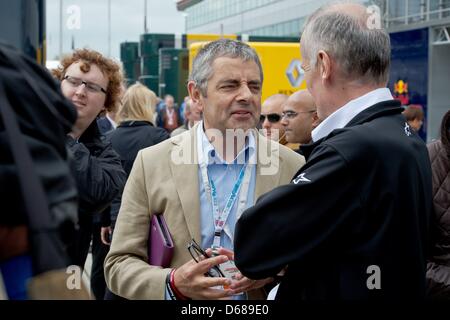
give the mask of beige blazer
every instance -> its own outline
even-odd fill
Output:
[[[200,244],[200,213],[196,126],[190,130],[154,146],[141,150],[138,154],[126,184],[110,250],[105,260],[105,276],[106,282],[111,291],[128,299],[165,299],[165,278],[171,269],[148,265],[147,244],[151,214],[156,213],[163,213],[175,245],[174,254],[170,268],[178,267],[191,259],[187,246],[193,237]],[[289,183],[292,177],[305,162],[303,157],[289,149],[275,142],[269,142],[263,136],[258,134],[257,143],[258,154],[257,173],[255,187],[255,200],[261,195],[280,185]]]

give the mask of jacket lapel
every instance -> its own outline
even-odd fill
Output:
[[[272,190],[275,186],[279,185],[281,175],[280,170],[282,167],[282,159],[279,155],[279,143],[269,140],[257,132],[257,158],[255,192],[255,202],[263,194]]]
[[[196,126],[189,131],[189,134],[182,134],[172,139],[173,147],[169,156],[169,163],[171,170],[172,176],[181,204],[190,236],[200,242],[200,209],[198,171],[197,149]]]

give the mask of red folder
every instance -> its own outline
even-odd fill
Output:
[[[168,228],[165,220],[162,214],[153,214],[151,219],[149,236],[148,241],[148,248],[149,264],[151,265],[160,266],[164,268],[169,266],[171,262],[173,254],[174,248],[173,241]]]

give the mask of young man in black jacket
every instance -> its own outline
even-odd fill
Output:
[[[371,28],[371,17],[364,6],[353,4],[333,4],[320,9],[310,16],[301,38],[302,64],[308,89],[315,99],[318,115],[322,122],[312,133],[313,143],[302,147],[307,162],[295,176],[291,184],[277,188],[260,198],[256,205],[246,211],[238,222],[235,237],[235,255],[237,268],[248,278],[259,279],[284,273],[276,298],[280,300],[335,300],[376,299],[387,300],[424,298],[425,289],[426,253],[429,222],[432,210],[430,163],[425,145],[405,121],[400,103],[394,100],[386,87],[390,62],[390,43],[388,34],[382,28]]]
[[[110,145],[103,140],[95,120],[104,111],[112,111],[118,103],[121,91],[121,85],[123,78],[118,65],[113,61],[92,50],[83,49],[76,51],[62,60],[60,68],[53,72],[61,81],[61,89],[65,97],[69,99],[75,106],[78,112],[78,118],[72,130],[67,136],[66,145],[72,153],[75,177],[79,193],[79,228],[76,240],[69,249],[72,263],[84,267],[88,253],[91,240],[93,237],[93,262],[91,278],[91,285],[93,292],[97,299],[102,299],[106,285],[104,280],[103,269],[103,262],[108,250],[107,246],[103,245],[100,240],[100,225],[94,222],[94,215],[105,214],[109,219],[109,211],[104,209],[108,207],[116,195],[122,190],[126,180],[126,175],[122,168],[120,159]]]

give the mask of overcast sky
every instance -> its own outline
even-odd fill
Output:
[[[106,55],[108,51],[108,0],[62,0],[63,6],[63,53],[71,52],[72,35],[74,35],[75,48],[86,47],[97,50]],[[120,43],[126,41],[138,41],[144,30],[144,0],[111,0],[111,56],[120,60]],[[176,9],[176,4],[174,0],[147,0],[147,26],[150,33],[184,33],[184,15]],[[46,0],[47,60],[53,60],[59,55],[60,13],[60,0]]]

